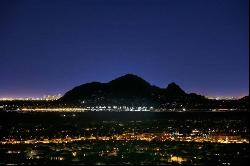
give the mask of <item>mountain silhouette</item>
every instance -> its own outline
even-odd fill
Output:
[[[65,93],[65,95],[59,99],[59,101],[68,102],[82,102],[90,104],[96,104],[103,105],[107,104],[126,105],[134,105],[132,106],[141,105],[159,105],[175,101],[181,102],[190,100],[194,100],[196,97],[200,99],[205,97],[197,95],[193,93],[192,94],[188,94],[180,88],[180,86],[173,82],[168,85],[167,88],[160,88],[156,86],[152,85],[143,79],[136,75],[132,74],[127,74],[110,81],[107,83],[93,82],[80,85]]]
[[[166,89],[166,93],[172,95],[186,95],[185,91],[180,88],[180,86],[173,82],[169,84]]]

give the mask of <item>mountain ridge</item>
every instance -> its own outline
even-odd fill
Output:
[[[189,100],[196,97],[196,95],[200,99],[206,97],[193,93],[191,97],[190,95],[180,88],[180,86],[173,82],[169,84],[166,88],[161,88],[151,84],[140,77],[136,75],[132,74],[127,74],[112,80],[106,83],[94,82],[84,84],[77,86],[65,93],[59,100],[65,102],[81,102],[83,101],[87,103],[110,104],[116,104],[120,105],[124,104],[129,105],[159,105],[170,102],[175,101],[179,101]]]

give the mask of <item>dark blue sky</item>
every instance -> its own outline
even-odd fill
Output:
[[[169,82],[175,82],[188,92],[195,92],[205,95],[239,96],[248,94],[249,88],[249,46],[249,15],[249,0],[196,0],[134,1],[124,1],[118,0],[114,1],[102,0],[97,1],[71,0],[66,1],[58,0],[38,0],[8,1],[0,0],[0,97],[42,96],[46,94],[52,94],[63,93],[77,85],[92,81],[107,82],[114,78],[127,73],[133,73],[140,76],[152,84],[165,88]]]

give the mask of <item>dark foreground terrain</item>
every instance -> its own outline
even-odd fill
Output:
[[[249,162],[249,133],[248,120],[249,112],[167,112],[163,113],[157,112],[102,112],[72,113],[32,113],[0,112],[0,164],[163,164],[216,165],[247,165]]]

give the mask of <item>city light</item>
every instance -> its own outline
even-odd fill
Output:
[[[123,133],[123,134],[108,136],[92,136],[94,135],[87,137],[68,137],[64,138],[42,139],[43,140],[35,139],[23,140],[9,139],[1,141],[0,142],[2,144],[39,144],[60,143],[66,143],[80,141],[86,141],[90,140],[95,141],[144,141],[152,142],[150,141],[168,141],[187,142],[198,142],[202,143],[206,142],[213,143],[223,143],[227,144],[234,143],[239,144],[244,143],[248,144],[249,140],[245,138],[241,138],[240,136],[226,135],[217,135],[197,136],[185,136],[182,134],[178,134],[160,133],[162,134],[148,133],[139,134],[133,133]]]

